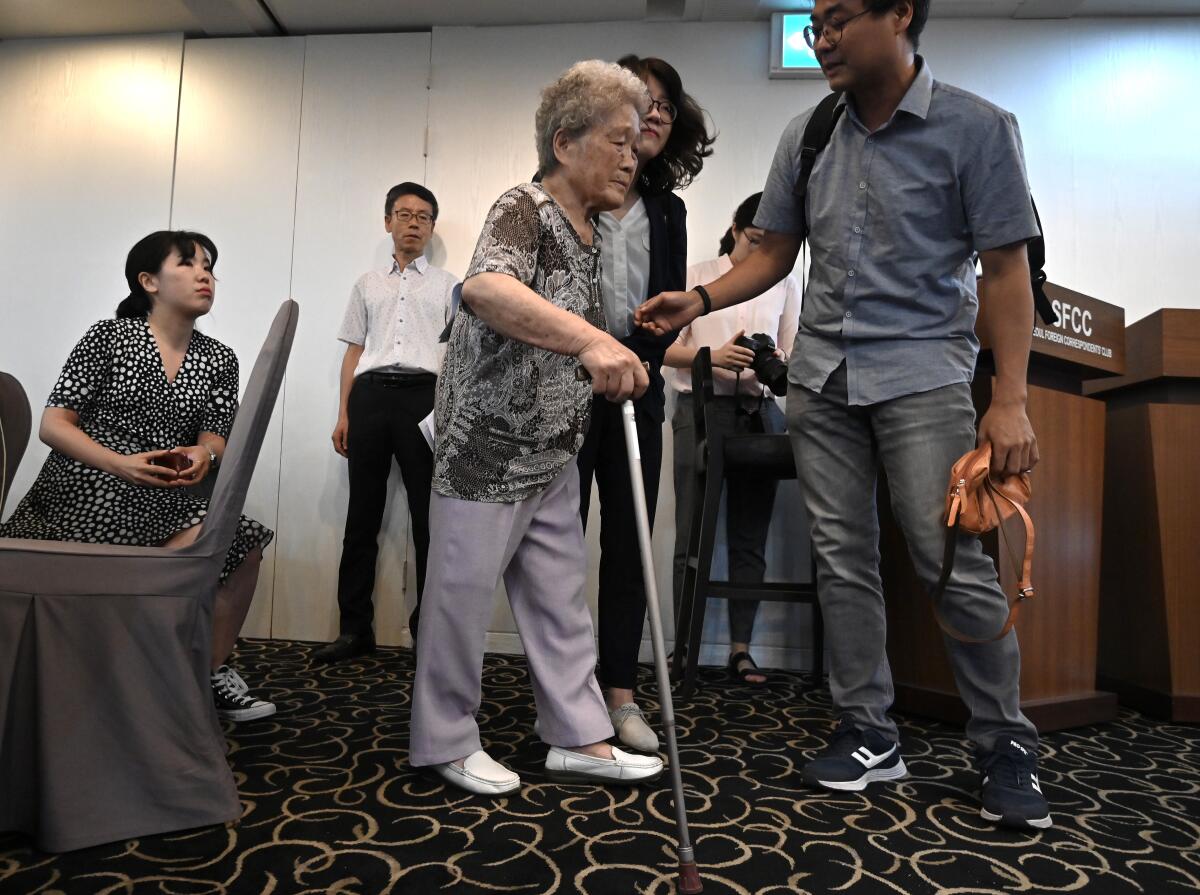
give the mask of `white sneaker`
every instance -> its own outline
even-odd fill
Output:
[[[657,756],[634,755],[612,747],[613,759],[603,759],[552,745],[546,758],[545,769],[548,778],[556,782],[566,782],[607,783],[628,785],[653,782],[660,777],[664,769],[664,762]]]
[[[627,703],[609,712],[610,718],[620,742],[633,749],[643,752],[656,753],[659,749],[659,739],[653,730],[649,727],[641,710],[635,703]]]
[[[479,750],[467,757],[461,768],[452,762],[432,766],[431,769],[447,782],[472,793],[483,795],[501,795],[513,792],[520,788],[521,782],[517,774],[495,761],[483,751]]]

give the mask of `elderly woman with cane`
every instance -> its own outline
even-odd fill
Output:
[[[628,754],[605,743],[614,731],[594,674],[596,656],[591,618],[584,596],[586,553],[579,513],[579,477],[574,463],[587,427],[593,390],[616,402],[643,394],[649,379],[637,356],[605,331],[594,220],[598,211],[620,207],[635,173],[640,118],[650,103],[644,84],[627,70],[607,62],[579,62],[543,91],[535,122],[541,183],[520,185],[504,193],[491,208],[462,288],[462,305],[454,320],[437,394],[435,467],[430,509],[431,544],[419,637],[409,761],[470,792],[497,796],[520,788],[519,776],[483,751],[475,716],[481,701],[482,660],[493,594],[503,579],[529,664],[543,740],[550,745],[545,772],[553,780],[627,784],[654,780],[664,771],[661,758]],[[590,375],[591,385],[576,374],[580,366]]]

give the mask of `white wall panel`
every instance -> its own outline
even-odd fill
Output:
[[[243,388],[279,303],[289,297],[293,238],[304,47],[304,38],[187,40],[184,57],[172,226],[207,233],[218,246],[216,303],[201,328],[234,349],[241,363]],[[267,434],[243,512],[278,531],[287,524],[278,514],[282,404],[290,383],[287,378]],[[256,594],[244,632],[247,636],[269,636],[276,549],[274,543],[267,551]],[[299,487],[306,472],[296,467],[283,477],[290,487]],[[293,351],[289,369],[303,363],[303,357]],[[302,306],[299,327],[302,332],[308,324]]]
[[[338,375],[345,345],[335,339],[351,288],[362,272],[391,264],[392,241],[383,228],[383,204],[389,187],[404,180],[425,180],[424,137],[427,107],[430,34],[307,37],[292,294],[303,308],[285,402],[279,544],[273,619],[273,636],[313,640],[327,640],[337,635],[337,575],[348,495],[346,461],[332,450],[330,436],[336,419]],[[401,479],[394,465],[382,534],[376,593],[376,633],[380,643],[404,643],[408,512]],[[415,596],[415,561],[409,563],[409,593]],[[431,247],[435,262],[439,255],[436,241]]]
[[[1200,18],[1023,22],[951,20],[930,23],[922,45],[937,78],[978,93],[1014,112],[1021,123],[1031,181],[1047,233],[1047,273],[1052,281],[1125,307],[1128,324],[1161,307],[1199,307],[1200,301],[1187,259],[1200,227],[1200,126],[1193,86],[1200,71]]]
[[[0,368],[15,375],[27,390],[34,411],[34,438],[18,472],[6,513],[10,514],[36,475],[49,450],[35,437],[41,408],[70,349],[92,322],[112,315],[118,302],[128,293],[123,274],[126,253],[139,238],[168,224],[177,103],[183,38],[176,36],[86,41],[29,41],[0,43],[0,268],[5,273],[0,295]]]

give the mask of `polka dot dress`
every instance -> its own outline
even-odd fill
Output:
[[[81,429],[96,442],[123,455],[197,444],[200,431],[228,438],[237,406],[239,377],[237,357],[227,346],[195,330],[174,381],[168,381],[157,344],[145,319],[119,319],[96,322],[72,351],[46,405],[76,411]],[[137,485],[52,450],[33,485],[8,522],[0,526],[0,537],[154,546],[203,521],[209,502],[186,488],[171,489]],[[242,516],[221,574],[222,583],[254,547],[265,547],[274,536],[272,530]]]

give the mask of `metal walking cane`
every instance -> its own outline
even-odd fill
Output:
[[[673,706],[652,555],[651,533],[645,497],[639,444],[632,400],[622,402],[622,412],[644,580],[663,725],[665,731],[678,830],[678,892],[690,895],[703,890],[689,834],[676,735]]]

